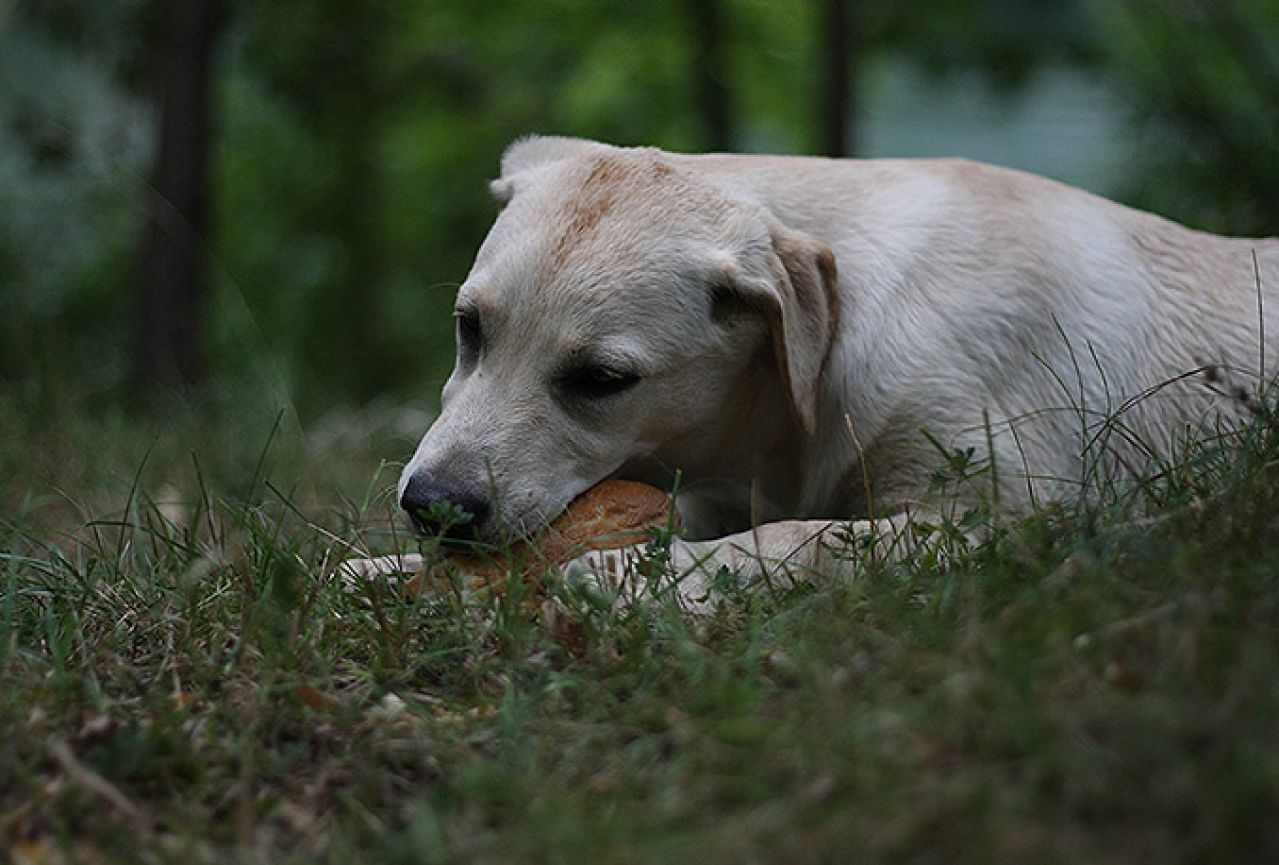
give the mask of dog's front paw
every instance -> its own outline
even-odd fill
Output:
[[[617,602],[630,603],[639,598],[647,585],[647,580],[640,567],[647,562],[647,549],[643,546],[631,546],[614,549],[590,551],[570,561],[561,568],[568,586],[581,590],[595,601],[610,606]]]
[[[691,565],[695,563],[683,540],[676,538],[663,545],[642,545],[603,550],[592,550],[568,562],[562,569],[568,586],[580,590],[596,604],[603,607],[628,606],[645,599],[672,598],[685,612],[706,612],[712,607],[708,582],[701,571]]]
[[[416,554],[399,554],[365,558],[354,558],[346,559],[338,563],[332,574],[347,591],[357,591],[378,580],[384,580],[388,585],[407,586],[420,579],[422,573],[426,566],[423,556]]]

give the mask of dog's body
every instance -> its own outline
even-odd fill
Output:
[[[411,514],[447,501],[472,514],[480,538],[536,530],[587,487],[611,475],[667,486],[681,472],[680,507],[692,542],[677,542],[675,561],[756,569],[780,558],[818,566],[828,561],[831,524],[923,507],[943,510],[973,499],[929,500],[930,481],[942,460],[936,445],[993,458],[992,487],[970,491],[1012,508],[1071,493],[1100,474],[1136,471],[1221,415],[1238,415],[1279,363],[1279,241],[1217,238],[1031,175],[960,161],[871,161],[663,153],[568,139],[533,138],[508,149],[494,192],[504,208],[459,293],[459,356],[437,419],[402,475],[400,500]]]

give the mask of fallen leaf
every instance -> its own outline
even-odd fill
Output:
[[[300,701],[312,710],[331,713],[337,711],[341,706],[340,701],[333,697],[325,694],[313,686],[307,683],[300,683],[294,689],[296,695]]]

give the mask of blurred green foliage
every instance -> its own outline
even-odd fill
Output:
[[[691,150],[704,146],[692,77],[699,48],[690,25],[694,0],[663,0],[641,5],[604,0],[548,0],[542,3],[384,0],[298,0],[288,3],[255,3],[235,2],[219,55],[210,355],[217,380],[268,386],[311,414],[336,401],[360,402],[382,393],[431,403],[452,361],[451,301],[493,213],[485,187],[507,142],[537,130]],[[0,384],[19,390],[49,390],[110,403],[123,396],[131,340],[141,201],[153,155],[157,0],[0,2]],[[1125,186],[1104,191],[1213,231],[1279,234],[1279,5],[1270,0],[1140,0],[1045,3],[1028,0],[852,0],[855,74],[876,57],[904,57],[935,77],[976,72],[997,89],[1014,94],[1045,67],[1085,67],[1123,96],[1142,155]],[[816,142],[820,12],[817,2],[719,0],[735,149],[807,153]]]
[[[1097,6],[1109,55],[1132,91],[1134,120],[1144,156],[1130,188],[1119,191],[1138,204],[1211,231],[1279,235],[1279,4],[1271,0],[1196,0],[1174,3],[1163,0],[1127,0],[1121,3]]]

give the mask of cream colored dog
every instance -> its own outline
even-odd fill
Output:
[[[1098,479],[1137,473],[1218,418],[1240,414],[1279,361],[1279,242],[1210,236],[1032,175],[961,161],[874,161],[668,153],[559,138],[530,138],[510,147],[492,191],[503,208],[457,295],[458,355],[441,411],[400,478],[399,499],[424,532],[446,530],[444,504],[466,514],[465,530],[487,540],[536,530],[591,484],[615,475],[668,488],[680,472],[679,505],[690,540],[675,540],[670,561],[686,597],[705,600],[709,575],[723,565],[747,577],[783,564],[829,571],[848,559],[850,537],[897,538],[912,511],[944,512],[991,497],[1010,510],[1082,491]],[[944,458],[937,445],[990,461],[984,480],[944,496],[930,495],[930,483]],[[576,570],[607,574],[643,550],[586,559]]]

